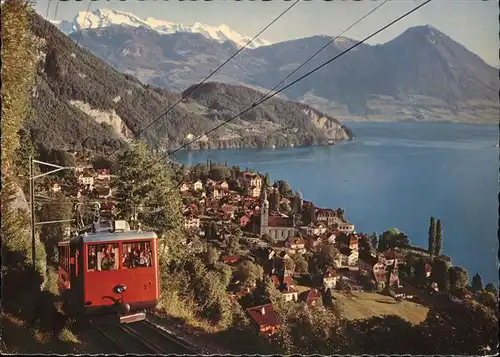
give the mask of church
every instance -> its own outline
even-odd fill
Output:
[[[261,238],[265,234],[267,234],[277,241],[284,241],[290,237],[296,236],[296,232],[293,218],[288,217],[276,216],[269,216],[269,203],[267,199],[267,192],[268,191],[264,190],[264,195],[260,211],[260,217],[256,217],[256,233],[260,234]]]

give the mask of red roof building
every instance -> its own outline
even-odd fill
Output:
[[[247,309],[247,311],[252,319],[259,327],[260,332],[265,335],[269,336],[275,333],[277,329],[279,329],[280,325],[278,316],[274,310],[272,304],[263,305],[254,307]]]
[[[239,261],[241,259],[237,256],[226,256],[222,258],[223,263],[228,264],[233,264]]]
[[[277,275],[273,275],[272,274],[271,279],[273,283],[276,288],[279,288],[280,284],[280,280],[278,276]]]
[[[271,227],[292,227],[292,223],[290,219],[288,217],[274,216],[269,216],[268,219],[268,226]]]
[[[322,295],[320,291],[316,289],[309,289],[309,290],[302,292],[299,296],[299,300],[306,302],[307,305],[313,307],[322,305]]]

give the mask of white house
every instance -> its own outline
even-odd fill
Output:
[[[185,192],[189,190],[189,188],[188,184],[184,182],[184,184],[183,182],[180,186],[180,192]]]
[[[185,220],[184,227],[187,229],[195,228],[199,228],[200,226],[200,219],[196,217],[192,216],[188,216],[190,217],[186,217]]]
[[[203,190],[203,185],[201,181],[202,180],[196,180],[198,181],[194,182],[193,186],[194,190],[199,191]]]
[[[293,301],[297,301],[298,299],[298,290],[292,285],[290,286],[286,286],[285,289],[283,289],[282,293],[284,297],[286,302]]]
[[[360,252],[356,249],[342,248],[338,251],[340,252],[341,260],[341,266],[344,267],[358,267],[359,253]]]
[[[249,188],[248,189],[248,195],[254,197],[260,197],[261,192],[261,188],[259,187],[254,186]]]
[[[59,183],[55,182],[51,184],[50,187],[53,192],[56,193],[61,191],[61,185]]]
[[[90,176],[79,175],[78,178],[78,182],[81,184],[86,186],[89,185],[93,186],[94,184],[94,177]]]
[[[332,270],[328,270],[325,274],[323,278],[323,284],[324,290],[331,289],[335,289],[336,286],[338,281],[339,277],[336,273],[336,272]]]
[[[110,169],[97,169],[97,174],[98,172],[97,178],[100,180],[110,180],[111,175],[110,174]]]
[[[320,223],[315,225],[310,225],[305,228],[306,233],[309,235],[313,235],[317,236],[326,233],[327,229],[326,225],[322,224],[324,223]]]
[[[355,228],[354,225],[346,222],[338,224],[338,230],[343,233],[348,234],[349,234],[353,233]]]

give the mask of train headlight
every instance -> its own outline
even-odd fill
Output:
[[[127,288],[124,284],[120,284],[120,285],[115,286],[114,291],[119,294],[123,294],[126,290]]]

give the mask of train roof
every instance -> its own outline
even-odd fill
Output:
[[[126,232],[99,232],[83,235],[82,235],[76,239],[81,238],[84,243],[91,243],[117,241],[122,241],[142,239],[154,239],[158,237],[154,232],[140,231],[128,231]]]
[[[158,238],[154,232],[142,231],[111,232],[100,232],[84,234],[69,240],[65,240],[58,243],[59,246],[63,246],[72,243],[79,243],[81,240],[84,243],[114,242],[123,241],[129,241],[150,239],[154,239]]]

